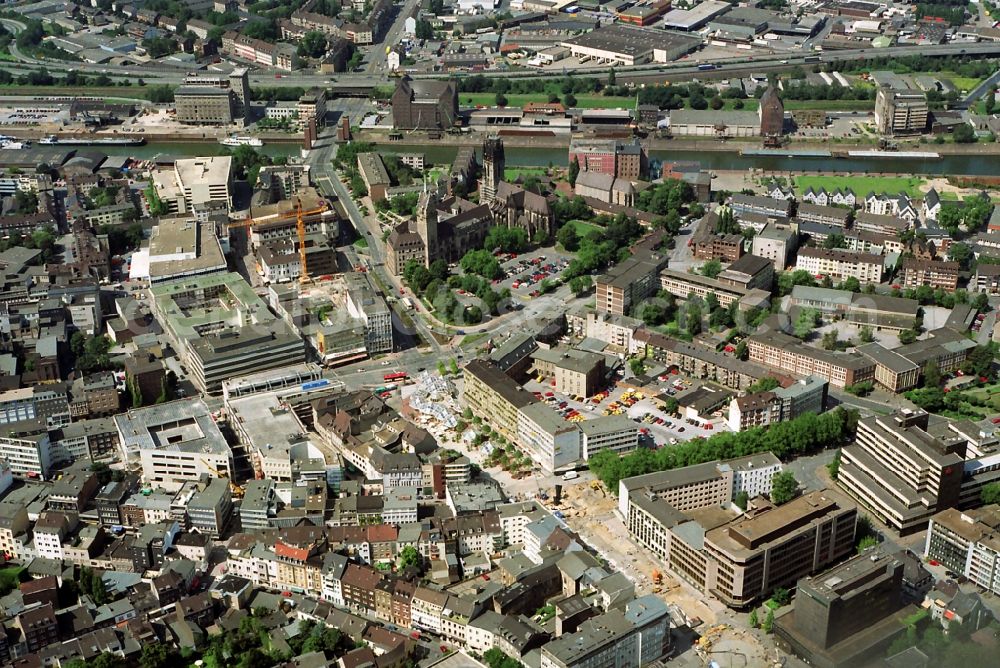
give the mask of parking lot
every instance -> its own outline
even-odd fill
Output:
[[[631,390],[620,383],[583,401],[554,391],[549,385],[532,380],[526,384],[525,388],[547,403],[568,421],[576,422],[612,414],[624,415],[638,423],[646,445],[650,447],[661,447],[698,437],[706,437],[728,428],[723,415],[713,417],[711,421],[690,420],[669,414],[660,408],[660,404],[645,393]],[[660,392],[669,396],[678,394],[691,388],[693,382],[678,375],[664,375],[659,377]]]
[[[543,248],[521,254],[505,254],[500,259],[506,276],[496,285],[497,290],[503,287],[510,288],[512,293],[522,298],[536,297],[540,294],[539,289],[541,282],[545,280],[555,281],[567,266],[572,256],[551,248]]]

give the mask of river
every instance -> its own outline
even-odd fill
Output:
[[[149,159],[159,155],[186,157],[226,155],[231,149],[214,142],[154,142],[139,146],[108,146],[102,145],[80,146],[69,146],[65,148],[91,149],[98,150],[111,155],[118,155],[134,157],[140,159]],[[272,157],[283,156],[296,156],[300,153],[301,143],[265,143],[264,147],[257,147],[257,151]]]

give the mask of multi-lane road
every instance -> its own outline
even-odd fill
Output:
[[[899,46],[880,49],[848,49],[819,53],[802,51],[754,56],[752,60],[745,56],[715,60],[716,69],[708,71],[699,70],[697,57],[664,64],[654,63],[632,66],[616,66],[615,71],[620,83],[654,83],[669,75],[671,81],[682,81],[694,78],[709,79],[761,72],[786,70],[798,65],[813,65],[817,57],[823,62],[844,62],[868,59],[873,57],[928,56],[1000,56],[1000,43],[952,43],[932,46]],[[387,33],[385,40],[372,48],[364,71],[333,75],[297,73],[293,76],[265,69],[254,70],[250,78],[251,85],[273,87],[322,87],[345,90],[372,87],[390,82],[385,67],[385,46],[399,43],[407,10],[417,0],[409,0]],[[189,73],[184,67],[159,64],[113,67],[105,65],[32,58],[18,51],[15,45],[10,54],[19,61],[4,64],[7,70],[18,75],[44,67],[52,73],[63,74],[74,71],[120,77],[141,78],[149,84],[178,85]],[[533,69],[490,72],[490,78],[525,78],[557,75],[546,71]],[[604,69],[581,68],[572,73],[582,76],[598,76],[608,70]],[[3,18],[2,23],[14,32],[23,29],[22,24]],[[440,78],[442,73],[414,73],[413,78]],[[452,76],[466,76],[462,72]]]

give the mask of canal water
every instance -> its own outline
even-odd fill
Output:
[[[650,158],[663,161],[698,161],[705,170],[744,170],[755,168],[767,171],[885,173],[936,175],[1000,175],[1000,156],[945,155],[933,160],[914,158],[842,158],[820,157],[742,156],[735,152],[657,149],[650,151]],[[568,158],[567,151],[553,148],[505,147],[506,167],[553,166],[566,166]],[[436,164],[451,164],[459,147],[443,144],[411,145],[404,147],[382,146],[378,149],[384,154],[414,152],[424,152],[427,161]],[[929,145],[925,150],[934,151],[933,146]]]
[[[756,168],[771,172],[821,172],[884,173],[933,175],[969,175],[1000,176],[1000,156],[943,155],[938,159],[904,158],[852,158],[768,156],[742,156],[736,152],[657,149],[650,151],[650,159],[665,161],[698,161],[705,170],[744,170]],[[159,155],[188,157],[202,155],[225,155],[228,148],[212,142],[155,142],[135,147],[93,147],[114,155],[128,155],[147,159]],[[506,166],[513,167],[566,166],[568,157],[566,149],[521,147],[505,147]],[[428,163],[451,165],[459,147],[453,144],[438,144],[397,146],[382,144],[378,150],[384,154],[423,152]],[[296,143],[266,143],[259,151],[270,156],[298,156],[301,146]],[[933,152],[933,145],[926,149]]]

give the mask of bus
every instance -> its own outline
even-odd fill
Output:
[[[409,297],[403,297],[401,301],[406,308],[406,309],[411,311],[414,310],[414,304]]]
[[[388,382],[405,381],[408,377],[407,373],[403,372],[395,372],[393,373],[386,373],[383,377],[384,381]]]

